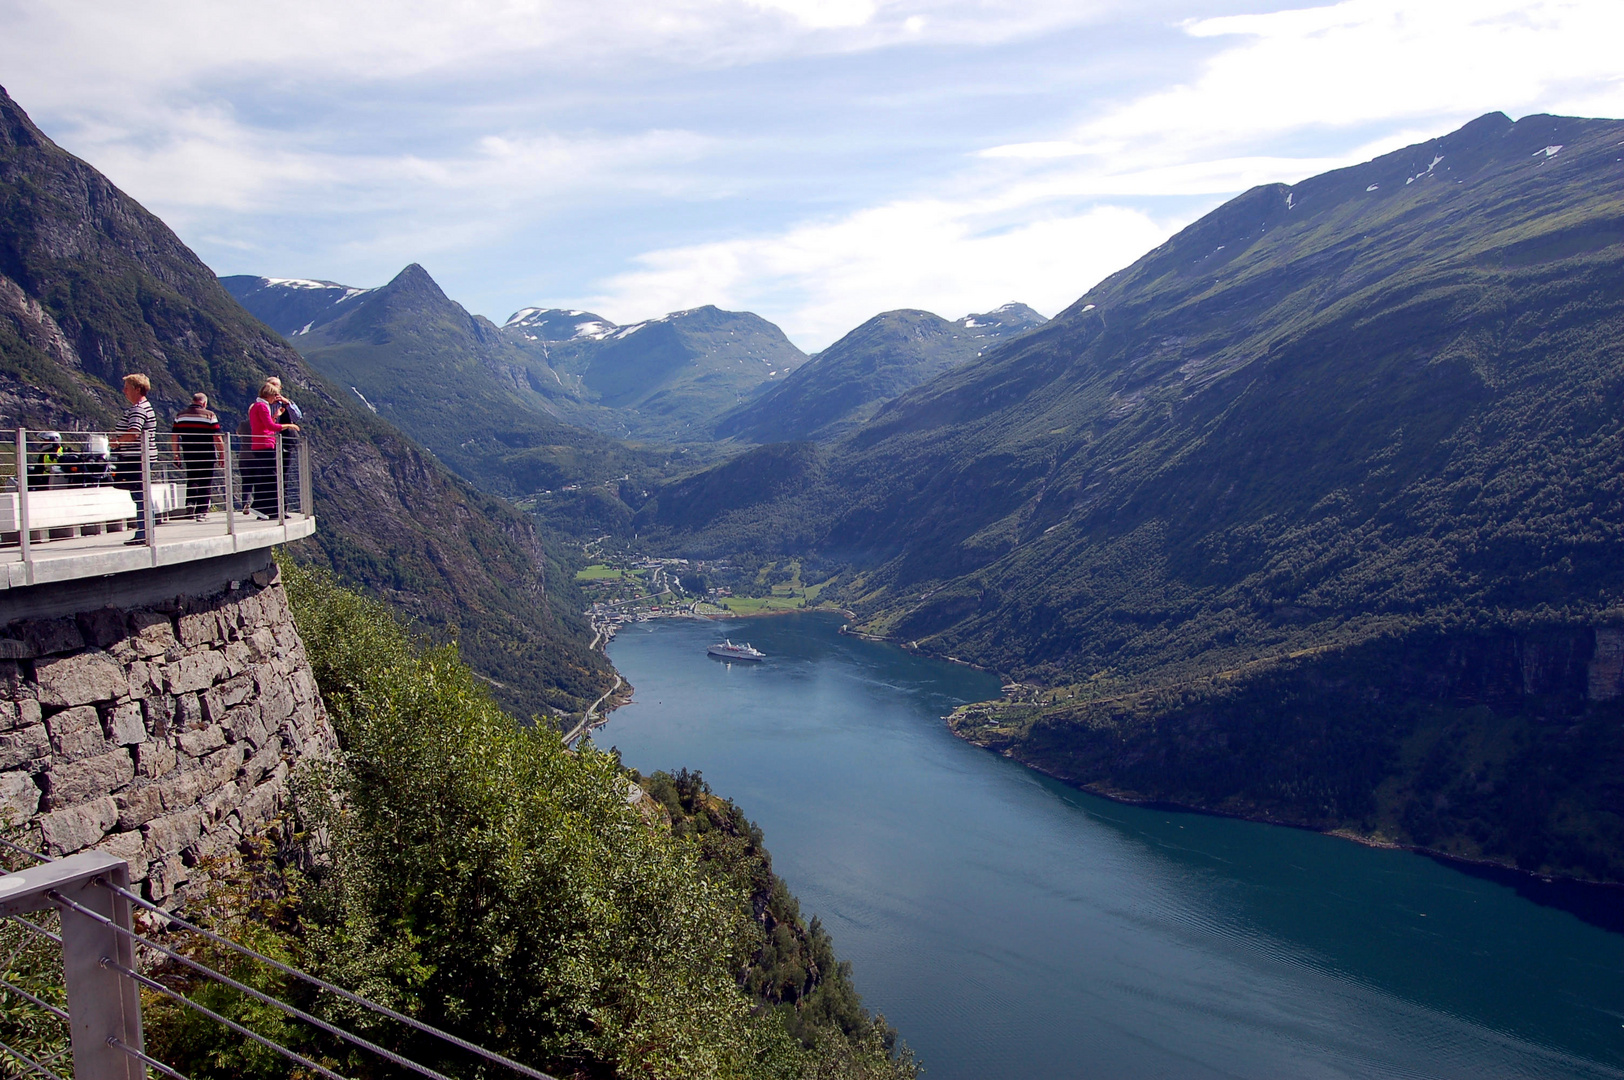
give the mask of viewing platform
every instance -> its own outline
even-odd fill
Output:
[[[164,580],[185,574],[184,564],[213,560],[203,577],[238,565],[269,563],[269,548],[310,536],[315,532],[308,442],[277,437],[274,448],[253,447],[249,439],[226,432],[189,443],[161,432],[148,459],[118,458],[112,433],[16,431],[14,445],[0,445],[0,616],[21,590],[142,571],[164,570]],[[229,559],[258,552],[257,558]]]
[[[314,515],[292,514],[284,520],[261,521],[238,514],[234,531],[229,529],[223,512],[206,522],[180,521],[157,524],[154,530],[156,543],[129,547],[123,542],[131,533],[121,531],[32,543],[27,560],[16,545],[0,549],[0,590],[152,568],[267,548],[307,537],[315,533]]]

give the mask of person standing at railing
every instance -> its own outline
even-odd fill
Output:
[[[147,541],[145,489],[143,483],[143,462],[151,463],[155,441],[156,419],[154,409],[147,397],[150,390],[150,380],[144,374],[131,374],[124,377],[123,392],[128,403],[111,444],[114,452],[115,486],[132,492],[136,508],[136,531],[133,537],[124,542],[128,545],[142,544]]]
[[[249,409],[248,420],[250,430],[249,447],[242,454],[243,485],[248,499],[246,507],[257,515],[267,518],[277,516],[276,459],[276,436],[284,431],[298,432],[298,424],[277,422],[273,417],[271,403],[282,397],[277,383],[267,380],[261,387],[259,397]]]
[[[275,388],[277,397],[269,402],[273,420],[284,425],[294,425],[291,434],[285,434],[282,443],[282,460],[284,500],[290,506],[300,505],[297,495],[297,468],[289,466],[297,460],[297,441],[300,437],[298,425],[303,425],[304,419],[298,406],[282,394],[282,384],[279,377],[271,376],[265,382]]]
[[[42,431],[34,438],[40,445],[36,460],[28,463],[29,488],[36,489],[54,486],[60,480],[63,445],[60,433],[54,430]]]
[[[209,505],[215,471],[224,465],[224,448],[221,425],[216,414],[208,408],[208,397],[202,393],[195,393],[189,406],[176,415],[172,426],[171,451],[181,464],[186,480],[186,506],[194,520],[205,521]]]

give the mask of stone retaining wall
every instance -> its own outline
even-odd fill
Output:
[[[244,580],[225,583],[209,595],[180,597],[137,608],[106,607],[65,617],[13,621],[0,631],[0,814],[21,828],[23,845],[57,857],[93,847],[124,857],[145,894],[156,903],[170,901],[194,878],[203,859],[232,853],[244,836],[276,815],[286,803],[288,776],[299,760],[332,754],[336,742],[273,564]]]

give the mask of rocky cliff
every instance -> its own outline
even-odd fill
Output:
[[[299,762],[331,755],[337,744],[273,565],[199,595],[182,594],[144,606],[99,608],[70,615],[14,621],[0,628],[0,813],[8,818],[23,846],[58,857],[95,847],[128,860],[132,878],[154,902],[167,902],[207,873],[207,859],[230,855],[244,836],[271,820],[286,804],[290,772]]]

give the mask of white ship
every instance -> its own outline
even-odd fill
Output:
[[[759,661],[766,659],[766,654],[756,649],[747,643],[741,644],[736,644],[726,639],[723,643],[713,644],[707,650],[709,655],[715,657],[726,660]]]

